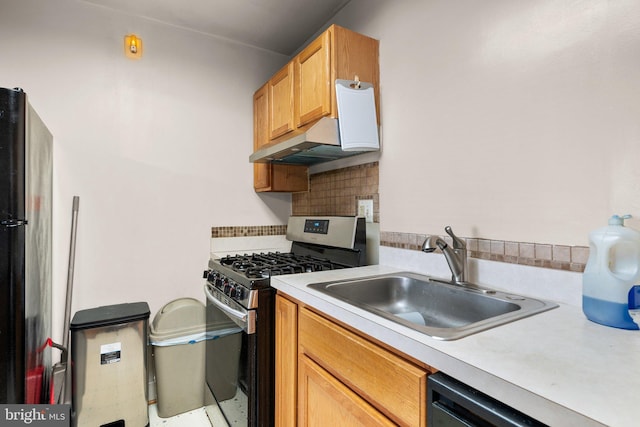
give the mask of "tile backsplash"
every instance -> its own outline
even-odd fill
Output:
[[[356,215],[358,200],[363,199],[372,199],[374,207],[373,218],[374,222],[379,223],[379,205],[378,184],[379,168],[378,162],[365,164],[316,174],[310,176],[309,192],[292,193],[292,215]]]
[[[361,165],[310,175],[309,192],[292,193],[292,215],[356,215],[358,199],[372,199],[374,206],[374,222],[380,223],[378,186],[379,182],[379,162],[374,162]],[[578,272],[583,272],[589,254],[589,247],[559,245],[548,243],[520,242],[495,240],[482,238],[466,238],[469,257],[515,264]],[[270,226],[246,226],[212,227],[212,238],[280,235],[286,234],[286,225],[272,225]],[[380,245],[385,246],[419,251],[426,236],[422,234],[380,231]],[[441,236],[446,242],[451,243],[450,236]]]

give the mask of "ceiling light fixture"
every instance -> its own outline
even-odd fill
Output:
[[[124,44],[125,54],[127,58],[134,59],[140,59],[142,56],[143,47],[142,40],[137,36],[133,34],[124,36]]]

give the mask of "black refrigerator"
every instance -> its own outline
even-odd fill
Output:
[[[51,350],[46,345],[51,333],[52,243],[52,149],[53,137],[29,103],[24,90],[0,88],[0,403],[47,403],[51,368]]]

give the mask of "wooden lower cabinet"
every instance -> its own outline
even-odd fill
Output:
[[[296,406],[297,398],[297,359],[298,355],[297,342],[297,327],[298,305],[291,301],[279,295],[276,298],[275,321],[276,333],[275,331],[276,340],[275,357],[276,361],[275,372],[275,391],[276,395],[275,404],[275,424],[279,427],[296,427],[297,410]]]
[[[367,427],[380,426],[394,426],[395,424],[354,392],[306,356],[301,355],[299,362],[299,408],[299,425],[320,427],[333,426]]]
[[[426,365],[417,364],[400,354],[372,341],[365,336],[334,321],[279,293],[276,304],[276,409],[276,426],[378,425],[426,426],[427,376],[435,370]]]

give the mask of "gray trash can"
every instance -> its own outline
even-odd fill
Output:
[[[181,298],[167,303],[155,316],[150,328],[149,338],[154,350],[156,373],[157,403],[158,415],[163,418],[169,417],[204,406],[205,368],[206,314],[204,304],[194,298]]]
[[[147,352],[149,307],[146,302],[139,302],[105,306],[76,312],[70,324],[71,338],[72,384],[72,425],[82,427],[108,426],[113,427],[143,427],[149,425],[147,390]]]

